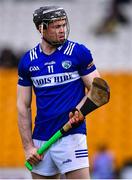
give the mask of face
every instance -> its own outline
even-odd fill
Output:
[[[43,34],[44,38],[53,43],[64,44],[62,43],[66,40],[64,39],[67,39],[67,33],[68,29],[67,24],[68,26],[66,19],[61,19],[63,20],[58,20],[54,21],[48,25],[47,29],[45,29],[43,30]]]

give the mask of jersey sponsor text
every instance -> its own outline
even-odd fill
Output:
[[[61,73],[57,74],[47,75],[42,76],[34,77],[31,78],[35,87],[41,88],[42,87],[52,86],[59,85],[71,82],[76,80],[80,78],[80,77],[77,71],[73,71],[75,72]]]

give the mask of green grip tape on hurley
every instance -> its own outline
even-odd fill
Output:
[[[28,169],[28,170],[32,171],[33,168],[31,164],[27,161],[26,160],[25,165]]]
[[[58,131],[45,143],[38,149],[37,153],[40,155],[44,153],[49,147],[59,139],[62,135],[61,131],[60,130]]]
[[[53,144],[61,137],[62,137],[63,134],[62,134],[60,130],[58,130],[53,136],[40,147],[37,151],[38,154],[41,155]],[[31,172],[33,168],[31,164],[27,161],[26,160],[25,165]]]

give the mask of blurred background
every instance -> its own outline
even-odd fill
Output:
[[[96,65],[103,78],[105,78],[108,82],[111,88],[111,96],[110,103],[87,116],[87,127],[90,165],[91,177],[96,179],[113,178],[132,178],[132,95],[132,5],[131,0],[36,0],[0,0],[0,119],[1,123],[0,128],[0,142],[1,146],[0,151],[0,178],[30,178],[30,174],[24,167],[24,154],[17,126],[16,94],[17,84],[17,67],[20,57],[29,49],[35,46],[41,39],[39,34],[36,30],[32,20],[32,14],[34,10],[41,6],[48,5],[58,5],[65,8],[69,17],[70,26],[71,30],[69,39],[86,45],[91,51]],[[35,115],[35,104],[33,98],[33,118]]]

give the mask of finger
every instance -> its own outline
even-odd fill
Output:
[[[41,161],[41,159],[39,155],[36,154],[34,155],[33,156],[34,161],[39,162]]]
[[[72,118],[73,117],[73,113],[71,111],[69,114],[69,118]]]
[[[75,121],[74,118],[72,118],[69,120],[72,125]]]
[[[36,154],[37,159],[40,161],[43,159],[44,155],[42,155]]]
[[[77,111],[76,110],[74,116],[77,118],[79,118],[79,112]]]
[[[29,157],[27,161],[33,165],[37,164],[41,161],[40,157],[39,159],[35,153],[34,156],[33,154],[30,158]]]
[[[30,162],[34,165],[38,164],[40,161],[40,160],[34,157],[33,156],[30,160]]]
[[[38,156],[40,156],[40,160],[42,160],[44,156],[44,154],[40,155]]]
[[[28,159],[27,162],[28,162],[32,165],[36,164],[35,163],[33,159]]]
[[[79,118],[74,118],[76,117],[70,119],[72,120],[70,121],[72,125],[73,124],[77,124],[79,120]]]

